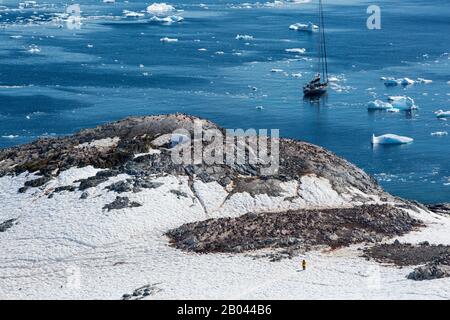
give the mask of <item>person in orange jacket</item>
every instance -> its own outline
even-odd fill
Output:
[[[306,261],[307,260],[303,259],[302,264],[302,269],[305,270],[306,270]]]

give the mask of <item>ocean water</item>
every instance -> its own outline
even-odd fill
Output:
[[[70,29],[64,20],[67,3],[62,1],[37,1],[37,5],[20,9],[17,1],[2,0],[0,4],[0,147],[4,148],[31,141],[42,136],[69,134],[81,129],[132,115],[184,112],[208,118],[227,128],[257,128],[280,129],[281,136],[299,139],[321,145],[361,167],[376,178],[385,189],[394,194],[428,203],[450,201],[450,136],[432,137],[433,132],[450,131],[449,122],[437,119],[434,112],[440,109],[450,110],[450,68],[449,62],[450,24],[450,2],[446,0],[381,0],[377,2],[381,9],[381,30],[368,30],[366,9],[373,1],[324,0],[330,74],[336,79],[328,95],[318,101],[303,100],[301,86],[313,76],[317,35],[293,31],[288,28],[293,23],[317,22],[317,1],[257,3],[251,0],[230,0],[170,1],[184,21],[180,23],[164,24],[150,21],[151,13],[139,18],[124,18],[123,10],[144,11],[151,2],[117,0],[115,4],[105,4],[100,0],[74,1],[81,6],[81,29]],[[406,95],[414,98],[420,109],[411,113],[368,112],[367,103],[375,99],[385,100],[390,95]],[[416,140],[410,145],[371,147],[371,136],[392,133],[411,137]],[[379,78],[383,76],[432,79],[434,83],[387,88]],[[285,51],[294,48],[306,48],[305,55]],[[159,40],[164,37],[177,38],[178,42],[164,43]],[[237,40],[237,34],[253,36],[251,40]]]

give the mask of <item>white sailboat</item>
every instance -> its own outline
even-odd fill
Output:
[[[305,97],[315,97],[320,96],[326,93],[328,88],[328,72],[327,55],[325,33],[324,23],[323,8],[322,0],[319,0],[319,29],[318,52],[318,71],[314,78],[307,84],[303,88],[303,92]]]

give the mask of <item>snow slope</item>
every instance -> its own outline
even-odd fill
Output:
[[[241,215],[249,211],[261,212],[306,207],[352,206],[352,196],[363,192],[349,188],[347,194],[338,194],[332,187],[328,180],[311,175],[304,176],[300,182],[290,181],[280,184],[283,191],[280,196],[257,195],[252,197],[248,192],[232,194],[215,182],[209,183],[194,180],[194,187],[190,189],[187,177],[168,175],[155,177],[154,182],[163,183],[159,188],[145,189],[138,193],[128,192],[119,194],[141,203],[141,207],[107,211],[102,209],[104,205],[113,201],[118,194],[103,187],[129,177],[125,174],[121,174],[89,190],[88,199],[80,200],[81,191],[64,191],[47,198],[53,188],[69,184],[78,185],[74,180],[95,175],[98,169],[87,167],[63,171],[57,180],[53,180],[39,188],[33,188],[23,193],[16,192],[26,180],[34,178],[33,174],[24,173],[16,177],[6,176],[0,178],[0,222],[17,217],[19,223],[4,232],[0,232],[0,298],[9,299],[120,299],[122,295],[146,284],[155,284],[160,290],[151,299],[370,299],[450,299],[450,278],[419,282],[407,280],[405,276],[413,267],[400,269],[392,266],[383,266],[360,257],[361,253],[356,246],[333,251],[313,251],[294,259],[275,262],[245,254],[197,254],[180,251],[170,246],[164,232],[185,223],[216,217]],[[409,210],[410,214],[426,222],[427,227],[402,237],[401,241],[450,244],[450,218],[426,212]],[[308,262],[307,271],[300,271],[300,261],[305,258]],[[370,201],[380,202],[374,195]]]

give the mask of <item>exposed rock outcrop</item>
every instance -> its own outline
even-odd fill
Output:
[[[203,130],[214,129],[224,132],[224,130],[211,122],[183,114],[167,115],[129,118],[92,129],[86,129],[72,136],[40,139],[32,143],[7,149],[0,150],[0,176],[8,174],[17,174],[25,171],[36,172],[42,176],[24,186],[23,192],[29,188],[43,185],[62,171],[71,167],[81,167],[90,165],[110,170],[100,172],[94,177],[81,181],[79,189],[84,190],[104,182],[111,176],[124,173],[134,176],[146,176],[156,174],[171,174],[193,176],[205,182],[217,181],[223,186],[243,177],[261,177],[260,170],[266,166],[259,164],[193,164],[176,164],[172,161],[168,143],[164,137],[181,128],[193,133],[195,121],[200,122]],[[285,139],[279,139],[280,159],[279,171],[270,178],[281,181],[297,180],[306,175],[314,175],[328,179],[337,192],[346,192],[350,188],[355,188],[363,193],[377,195],[381,197],[391,197],[380,188],[374,179],[355,166],[345,160],[322,148],[308,143]],[[267,189],[263,184],[253,181],[253,185],[248,187],[253,190],[262,189],[266,193]],[[277,193],[276,186],[272,183],[271,190]],[[154,153],[149,153],[148,150],[158,150]],[[135,154],[143,154],[136,158]],[[246,149],[252,149],[249,144]],[[245,181],[237,185],[242,186]]]
[[[382,244],[376,245],[365,250],[364,256],[368,258],[372,258],[380,262],[387,263],[391,263],[402,267],[407,266],[412,266],[423,265],[414,269],[414,271],[407,275],[407,278],[413,280],[427,280],[450,277],[450,246],[438,245],[431,245],[427,242],[424,242],[418,245],[407,244],[403,244],[396,240],[393,244]]]
[[[381,241],[385,237],[390,237],[402,235],[420,226],[420,222],[412,218],[402,210],[386,205],[370,205],[350,208],[306,210],[272,213],[248,214],[235,218],[220,218],[186,224],[167,233],[173,244],[178,248],[185,250],[203,253],[212,252],[240,252],[266,248],[308,248],[320,245],[325,245],[334,248],[362,242],[374,242]]]

